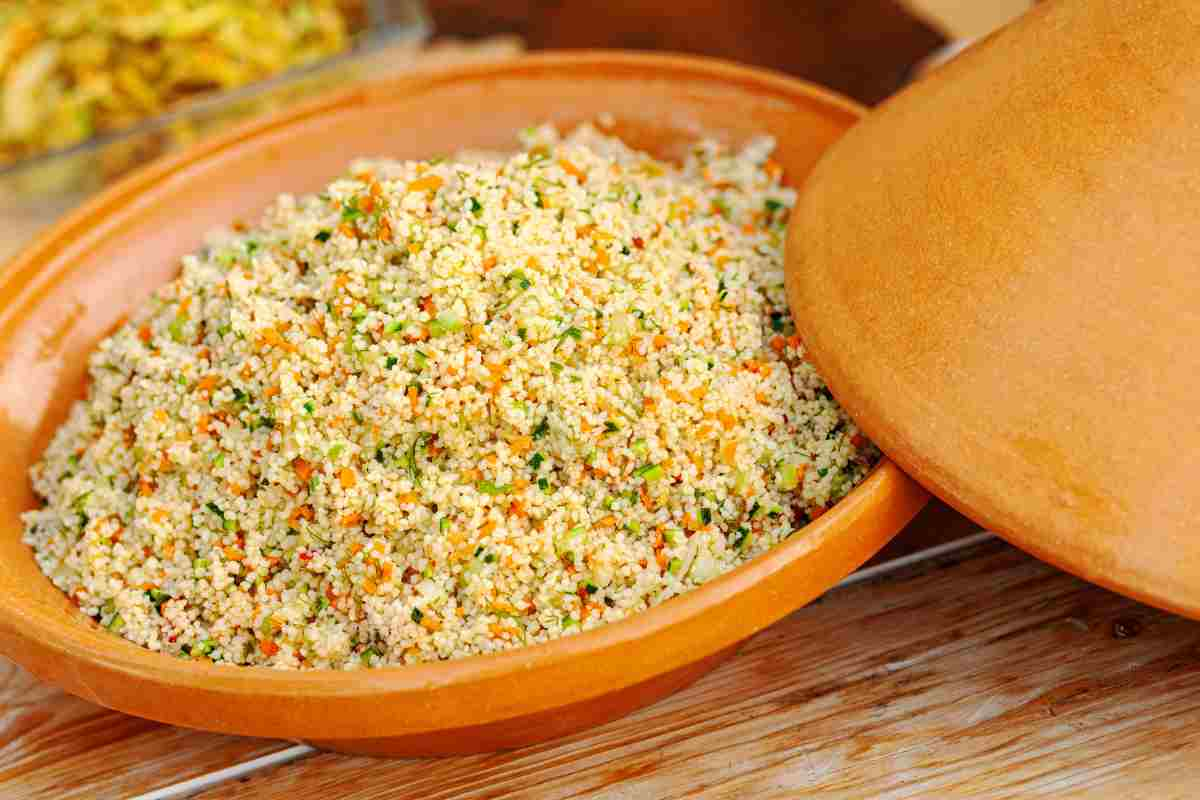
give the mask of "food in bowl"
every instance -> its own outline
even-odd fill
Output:
[[[102,133],[121,129],[208,92],[239,87],[347,49],[352,32],[362,25],[364,6],[361,0],[290,0],[268,3],[229,2],[225,0],[16,0],[0,8],[0,165],[66,147]]]
[[[563,139],[548,125],[525,133],[525,149],[509,158],[483,154],[417,162],[363,161],[319,195],[281,197],[257,225],[220,233],[91,357],[88,397],[76,404],[31,476],[46,505],[23,518],[38,565],[88,616],[135,643],[172,655],[235,664],[351,669],[454,658],[541,642],[626,617],[706,582],[790,536],[862,480],[877,457],[805,359],[783,299],[782,234],[794,196],[770,158],[767,138],[734,152],[714,142],[696,142],[681,166],[654,159],[587,125]]]

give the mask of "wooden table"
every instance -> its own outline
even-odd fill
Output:
[[[288,800],[294,797],[432,800],[436,798],[556,798],[989,797],[1185,798],[1195,796],[1194,767],[1200,754],[1200,625],[1153,610],[1075,579],[994,540],[906,565],[884,564],[864,580],[839,588],[748,642],[739,657],[673,698],[613,723],[557,742],[514,752],[431,761],[385,761],[297,751],[289,743],[237,738],[183,730],[112,713],[44,686],[8,662],[0,662],[0,794],[6,798],[121,798],[201,776],[265,755],[301,756],[282,765],[202,780],[197,798]],[[188,797],[187,786],[157,797]]]

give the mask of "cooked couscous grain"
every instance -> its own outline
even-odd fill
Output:
[[[452,658],[539,642],[620,619],[710,580],[786,538],[858,483],[876,457],[806,361],[784,301],[781,247],[793,192],[782,185],[766,139],[735,152],[698,142],[682,166],[656,161],[585,125],[563,141],[550,127],[525,132],[525,150],[511,157],[471,156],[456,161],[362,162],[318,196],[281,197],[257,226],[217,236],[93,355],[90,386],[32,474],[45,506],[24,518],[40,568],[88,615],[131,641],[173,655],[236,664],[347,669]]]

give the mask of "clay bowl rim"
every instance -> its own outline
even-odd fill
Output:
[[[545,643],[451,661],[365,670],[283,670],[267,667],[230,667],[183,660],[148,650],[119,638],[103,649],[58,610],[35,602],[0,603],[0,625],[28,652],[71,661],[77,688],[88,689],[81,672],[88,667],[151,685],[147,688],[182,689],[229,698],[271,697],[283,702],[301,697],[316,701],[428,692],[529,673],[653,639],[671,627],[691,621],[745,592],[817,549],[838,547],[839,537],[850,537],[855,521],[895,500],[912,517],[929,496],[885,456],[858,487],[816,520],[773,549],[710,582],[670,601],[615,623]],[[91,199],[37,237],[11,260],[0,279],[0,294],[13,308],[34,299],[42,286],[57,279],[52,267],[57,253],[120,216],[132,200],[149,200],[182,168],[211,159],[273,131],[338,108],[368,103],[375,92],[410,95],[456,83],[558,71],[597,72],[616,77],[649,72],[676,80],[701,80],[795,102],[814,103],[856,118],[866,111],[858,104],[796,78],[708,58],[615,51],[574,51],[531,55],[510,61],[421,70],[401,77],[362,83],[301,105],[289,111],[247,123],[146,165]],[[599,697],[696,662],[720,646],[632,669],[621,681],[600,686],[588,695],[571,695],[571,702]],[[322,719],[266,722],[253,731],[235,721],[214,720],[209,730],[265,735],[321,738],[328,735]],[[736,644],[797,609],[789,603],[764,616],[743,620],[721,634],[724,646]],[[894,536],[895,531],[872,530],[856,545],[873,553]],[[148,714],[150,702],[131,712],[169,722],[174,715],[169,708]],[[509,711],[471,721],[481,723],[512,717]],[[564,698],[524,710],[530,712],[558,707]]]

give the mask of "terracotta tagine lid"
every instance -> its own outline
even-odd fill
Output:
[[[1141,3],[1100,0],[1061,0],[1043,5],[882,106],[830,150],[806,184],[789,233],[788,294],[812,358],[849,412],[897,463],[944,500],[1020,547],[1089,580],[1161,607],[1200,618],[1200,73],[1200,5],[1188,0]]]

